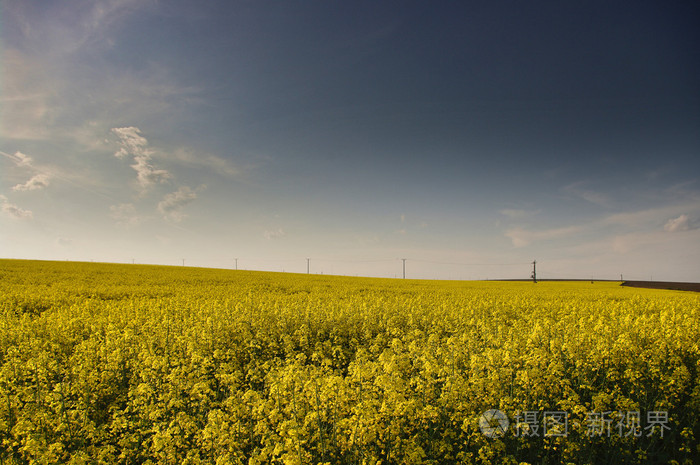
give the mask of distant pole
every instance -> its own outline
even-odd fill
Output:
[[[622,283],[623,279],[623,274],[620,274],[620,280]]]
[[[238,258],[233,259],[235,260],[235,270],[238,270]]]
[[[306,259],[307,263],[307,274],[310,274],[310,259],[308,258]]]
[[[185,264],[185,260],[183,257],[182,261],[182,265],[184,268]]]
[[[135,264],[135,259],[132,259],[132,264]]]
[[[531,277],[533,279],[533,283],[537,283],[536,274],[536,260],[535,260],[532,262],[533,266],[533,271]]]
[[[402,258],[403,266],[403,279],[407,278],[406,277],[406,267],[405,269],[406,258]]]

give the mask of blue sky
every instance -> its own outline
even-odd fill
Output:
[[[267,270],[305,272],[310,257],[311,272],[373,276],[401,276],[403,258],[407,258],[407,277],[468,279],[528,277],[535,258],[541,278],[619,278],[700,281],[700,50],[699,9],[695,2],[635,2],[633,9],[620,2],[481,2],[193,1],[117,0],[68,2],[3,0],[0,4],[0,248],[1,257],[128,262],[231,267]]]

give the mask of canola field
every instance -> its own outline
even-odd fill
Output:
[[[0,260],[0,462],[10,464],[393,464],[497,464],[698,463],[700,427],[700,294],[628,288],[605,282],[451,282],[357,278],[152,266]]]

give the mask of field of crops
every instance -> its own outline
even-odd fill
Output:
[[[151,266],[0,260],[0,457],[4,463],[270,464],[645,463],[690,463],[699,457],[698,440],[700,433],[700,294],[618,287],[617,283],[444,282],[354,278]]]

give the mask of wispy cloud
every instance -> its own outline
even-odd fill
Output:
[[[194,201],[197,197],[197,192],[186,186],[182,186],[176,191],[165,195],[162,201],[158,203],[158,211],[163,215],[164,219],[175,222],[180,222],[187,216],[181,211],[184,207]],[[205,186],[200,186],[199,190],[203,189]]]
[[[280,228],[276,230],[265,230],[263,233],[263,237],[265,237],[265,239],[270,240],[284,237],[286,234],[284,230]]]
[[[159,153],[154,156],[162,157],[191,166],[199,166],[207,168],[216,173],[231,177],[241,174],[241,170],[230,161],[212,154],[202,153],[197,152],[190,149],[180,148],[170,153]]]
[[[105,51],[119,47],[124,27],[131,18],[156,11],[158,4],[150,0],[97,0],[89,2],[49,2],[38,11],[30,2],[12,1],[3,10],[5,21],[14,25],[3,50],[3,88],[0,99],[2,110],[0,125],[0,137],[16,140],[46,140],[54,137],[69,138],[73,135],[85,140],[84,124],[88,119],[102,121],[100,129],[104,131],[116,123],[105,123],[117,117],[122,121],[138,118],[159,117],[180,104],[182,109],[189,103],[196,101],[195,95],[200,89],[180,85],[171,69],[151,59],[146,67],[127,67],[102,59],[99,66],[85,66],[85,58],[89,56],[101,56]],[[75,95],[84,96],[76,100]]]
[[[16,192],[32,191],[46,188],[57,181],[88,192],[94,195],[107,198],[112,197],[104,191],[104,184],[100,176],[86,166],[77,166],[59,157],[55,157],[61,162],[61,166],[37,162],[33,157],[18,151],[12,154],[0,150],[0,155],[12,161],[16,166],[18,172],[29,172],[30,177],[26,182],[15,184],[11,189]],[[13,183],[15,183],[17,175],[13,175]]]
[[[523,247],[539,241],[557,239],[583,233],[592,233],[610,239],[617,245],[613,248],[617,251],[629,249],[632,242],[638,243],[640,238],[649,235],[659,241],[665,240],[658,232],[677,232],[695,229],[690,215],[682,212],[700,213],[700,202],[695,202],[686,203],[641,210],[611,214],[585,223],[563,227],[538,230],[526,229],[521,227],[509,229],[504,235],[512,240],[514,247]]]
[[[12,190],[17,191],[28,191],[42,189],[49,186],[49,176],[45,174],[37,174],[24,183],[13,186]]]
[[[536,215],[541,211],[539,210],[512,209],[504,209],[499,211],[499,213],[512,219],[518,219],[531,217]]]
[[[167,170],[161,169],[156,169],[151,162],[151,158],[153,151],[149,148],[147,139],[141,135],[141,131],[135,127],[124,127],[120,128],[113,128],[112,131],[119,139],[119,150],[113,154],[120,159],[126,159],[132,156],[133,162],[130,166],[137,172],[137,180],[142,189],[147,189],[154,184],[166,182],[173,177]]]
[[[122,204],[110,206],[110,215],[112,219],[114,219],[119,226],[128,227],[126,228],[138,226],[142,222],[142,218],[136,214],[136,210],[134,205],[130,203]]]
[[[31,211],[23,209],[14,204],[11,203],[4,195],[0,195],[0,210],[4,213],[8,214],[12,217],[19,219],[32,219],[33,215]]]
[[[685,250],[684,254],[689,255],[696,253],[696,248],[692,247],[688,248],[688,243],[696,243],[699,238],[697,231],[689,230],[691,235],[680,239],[675,237],[670,238],[668,232],[661,230],[631,232],[624,234],[617,235],[605,239],[610,245],[611,252],[624,255],[636,251],[680,250]],[[693,238],[692,234],[696,235]]]
[[[154,184],[167,182],[172,176],[167,170],[154,168],[147,158],[143,157],[134,157],[135,163],[130,166],[137,172],[137,179],[141,187],[145,189]]]
[[[129,156],[129,155],[138,156],[150,157],[153,152],[148,149],[148,142],[146,138],[142,136],[140,130],[135,127],[124,127],[122,128],[113,128],[112,131],[114,133],[119,137],[121,146],[119,150],[114,154],[117,158],[123,159]]]
[[[46,139],[49,135],[48,126],[51,122],[53,114],[50,101],[54,92],[53,87],[42,68],[42,60],[33,59],[17,50],[7,47],[3,52],[3,67],[7,70],[3,75],[3,91],[0,97],[0,103],[3,107],[0,129],[0,136],[7,139],[26,140],[35,140]]]
[[[700,201],[687,202],[667,205],[660,207],[651,208],[628,212],[624,212],[608,215],[601,220],[601,223],[611,225],[617,225],[629,228],[639,229],[642,228],[658,228],[660,224],[665,224],[670,217],[674,217],[686,215],[688,211],[695,214],[700,213]]]
[[[570,226],[566,227],[538,230],[528,230],[521,228],[515,228],[508,230],[505,234],[505,236],[510,238],[515,247],[523,247],[529,245],[534,242],[557,239],[567,237],[576,234],[583,229],[579,226]]]
[[[579,181],[563,187],[562,190],[571,195],[575,196],[595,205],[608,208],[611,203],[610,198],[604,193],[585,188],[585,182]]]
[[[108,33],[127,17],[134,13],[150,2],[142,0],[105,0],[96,2],[80,17],[77,30],[72,41],[74,47],[79,47],[85,44],[97,42],[104,43],[109,46],[110,42]]]
[[[43,19],[38,20],[34,9],[22,2],[13,2],[7,7],[8,14],[17,23],[22,33],[22,37],[29,45],[45,44],[48,53],[61,56],[73,54],[87,47],[110,47],[113,33],[125,19],[146,6],[153,3],[147,0],[96,0],[88,4],[80,3],[60,3],[46,5],[46,12]]]
[[[33,161],[31,157],[23,153],[18,151],[13,154],[8,153],[0,151],[0,154],[13,161],[16,165],[21,167],[23,166],[30,167]]]
[[[686,231],[691,229],[691,225],[690,220],[688,215],[683,214],[675,218],[669,219],[664,226],[664,230],[670,232]]]
[[[103,189],[104,185],[99,175],[87,167],[81,166],[64,166],[50,165],[36,162],[34,158],[19,151],[12,154],[6,152],[0,151],[0,154],[14,163],[18,169],[24,172],[28,171],[31,173],[31,177],[28,181],[14,185],[12,190],[17,192],[34,190],[46,188],[56,180],[60,181],[74,187],[91,193],[101,197],[112,198],[109,194],[105,193]],[[64,159],[60,159],[62,164],[66,164]]]
[[[70,239],[63,237],[58,237],[54,240],[55,244],[61,247],[68,247],[72,245],[73,241]]]

